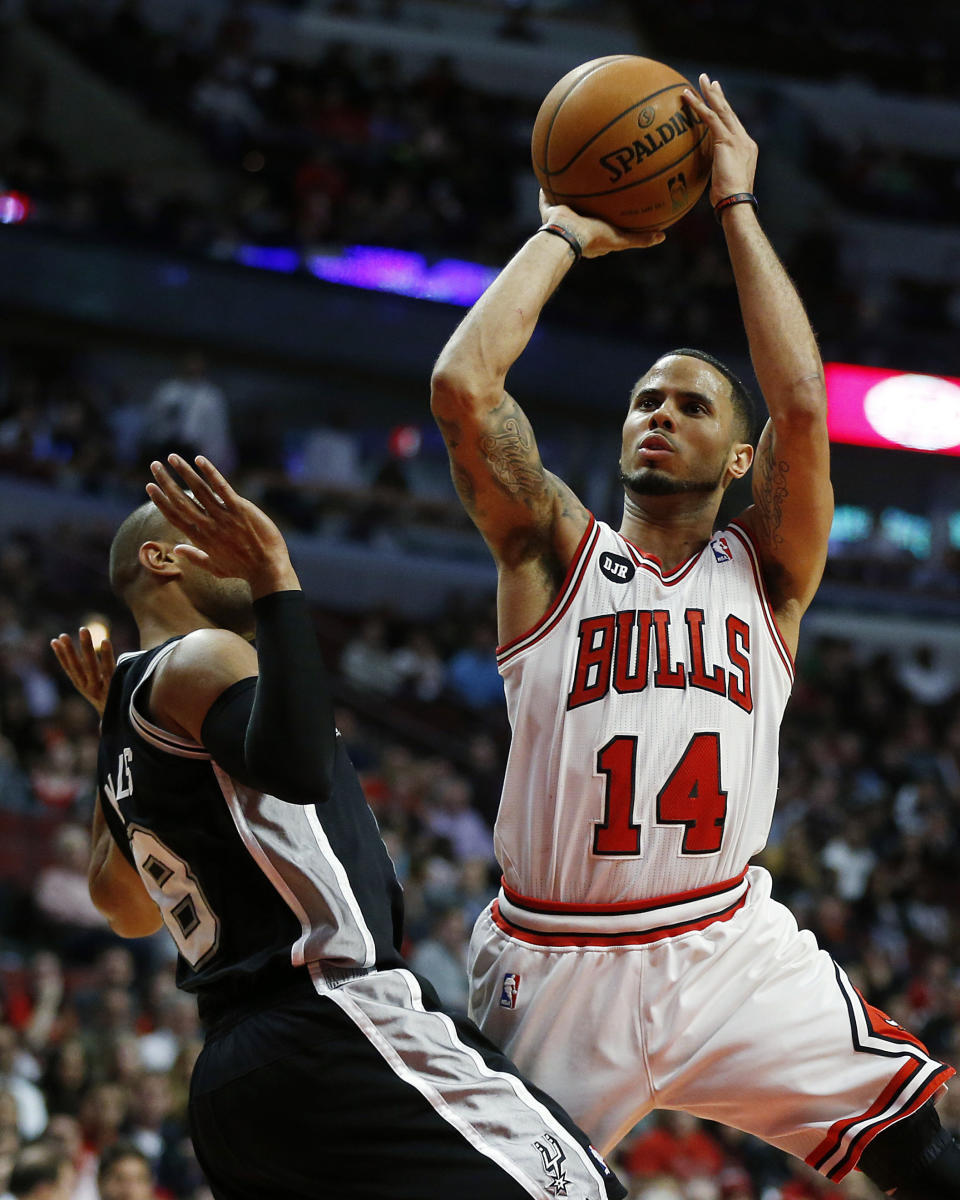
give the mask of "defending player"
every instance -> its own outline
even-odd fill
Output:
[[[655,244],[659,236],[629,236],[561,206],[542,208],[545,226],[525,244],[460,325],[441,354],[432,381],[432,408],[446,440],[457,490],[497,561],[501,667],[513,737],[495,835],[504,878],[499,898],[477,921],[471,948],[472,1011],[486,1032],[574,1113],[604,1151],[654,1107],[681,1109],[752,1132],[839,1180],[856,1166],[900,1198],[960,1197],[960,1152],[940,1127],[932,1102],[954,1070],[931,1059],[920,1042],[862,1000],[838,966],[770,895],[770,877],[747,862],[764,846],[776,797],[778,728],[791,686],[799,624],[822,575],[833,509],[822,363],[800,300],[758,223],[751,197],[757,150],[716,83],[701,75],[702,97],[687,92],[687,101],[711,127],[715,148],[711,199],[722,221],[755,370],[771,415],[756,452],[752,506],[726,530],[713,532],[725,486],[746,474],[753,459],[749,397],[727,369],[697,349],[663,355],[635,384],[624,424],[620,465],[626,496],[620,532],[597,521],[541,462],[529,422],[503,386],[550,296],[577,258]]]
[[[433,990],[409,971],[400,956],[402,902],[399,883],[334,724],[332,698],[300,586],[278,528],[201,457],[195,471],[177,455],[169,460],[193,491],[185,494],[162,465],[154,462],[150,499],[122,524],[111,548],[111,583],[136,618],[143,650],[120,658],[103,707],[110,662],[99,660],[86,633],[78,651],[65,634],[53,644],[68,676],[103,713],[90,883],[93,899],[121,936],[146,935],[165,923],[179,950],[178,984],[197,995],[206,1038],[191,1085],[190,1127],[200,1162],[218,1200],[336,1197],[406,1200],[624,1196],[625,1192],[563,1111],[525,1081],[471,1024],[442,1013]]]

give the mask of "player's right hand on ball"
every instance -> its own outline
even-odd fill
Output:
[[[542,221],[560,224],[578,239],[584,258],[594,258],[622,250],[650,248],[666,240],[662,230],[643,233],[628,233],[600,219],[583,215],[564,205],[549,205],[541,188],[539,195],[540,212]]]
[[[160,461],[150,463],[154,481],[146,485],[147,494],[164,516],[190,540],[175,546],[175,552],[190,562],[221,578],[240,578],[249,581],[254,599],[279,590],[299,590],[300,585],[292,566],[283,536],[272,520],[252,502],[240,496],[211,462],[203,456],[197,456],[194,467],[178,454],[169,454],[168,462],[190,491],[184,490]]]

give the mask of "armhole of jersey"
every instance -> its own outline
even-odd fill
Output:
[[[498,669],[502,669],[519,654],[549,634],[563,616],[580,587],[593,552],[599,539],[600,526],[591,512],[588,524],[573,556],[562,584],[556,596],[543,617],[524,633],[497,648],[496,654]]]
[[[210,760],[210,754],[198,743],[166,730],[149,721],[137,708],[137,700],[141,690],[147,682],[152,680],[155,670],[174,648],[178,642],[174,641],[154,658],[132,692],[129,703],[128,714],[131,727],[143,741],[157,749],[174,756],[199,760]]]
[[[784,666],[791,686],[795,677],[795,666],[793,656],[780,632],[763,578],[759,554],[752,536],[748,529],[736,519],[729,524],[728,528],[744,546],[747,552],[766,624],[775,648]]]

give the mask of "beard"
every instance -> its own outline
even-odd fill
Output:
[[[714,478],[689,479],[683,480],[674,478],[666,473],[651,467],[643,467],[629,474],[621,469],[619,479],[624,488],[638,495],[659,496],[687,494],[705,494],[713,492],[720,487],[723,477],[723,470]]]
[[[200,574],[198,568],[198,575],[193,582],[191,598],[197,609],[217,627],[229,630],[243,636],[252,633],[255,628],[255,617],[252,605],[252,595],[249,583],[245,580],[233,578],[223,579],[204,572]]]

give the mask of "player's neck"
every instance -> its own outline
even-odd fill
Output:
[[[162,605],[142,604],[135,608],[133,614],[137,624],[141,651],[151,649],[175,637],[184,636],[198,629],[205,628],[217,628],[215,624],[200,613],[191,604],[172,602],[168,596]]]
[[[619,533],[646,554],[658,558],[666,571],[676,567],[701,550],[713,533],[718,505],[716,497],[709,494],[698,494],[663,496],[633,496],[627,493],[624,500],[624,511]]]

